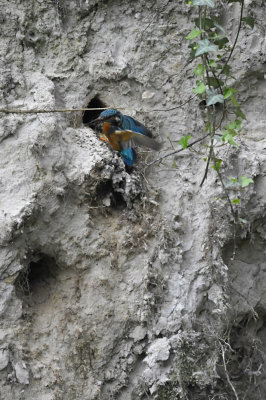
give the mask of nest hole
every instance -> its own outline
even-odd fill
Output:
[[[54,259],[50,256],[42,254],[38,254],[33,257],[32,260],[24,270],[20,272],[20,274],[16,282],[16,291],[18,296],[29,305],[38,304],[45,302],[50,296],[52,290],[55,286],[57,281],[57,275],[59,269]]]
[[[83,123],[86,124],[87,124],[95,119],[99,116],[102,111],[103,110],[88,110],[84,112],[83,117]],[[86,108],[105,108],[107,107],[106,104],[99,99],[98,95],[91,99]]]

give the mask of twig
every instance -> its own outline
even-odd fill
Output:
[[[219,179],[221,183],[225,194],[229,204],[233,218],[234,225],[235,227],[236,222],[235,217],[235,213],[229,196],[227,188],[226,188],[224,183],[223,180],[220,170],[217,168],[216,167],[216,171]],[[234,231],[234,251],[233,255],[235,256],[236,245],[235,242],[235,228]],[[213,158],[215,158],[215,155],[213,150]]]
[[[213,155],[213,146],[214,138],[215,128],[215,124],[214,126],[214,132],[212,128],[211,137],[211,142],[208,157],[206,166],[205,170],[204,175],[200,184],[200,187],[202,187],[204,182],[207,178],[208,171],[209,169],[209,165]],[[210,121],[210,112],[208,107],[207,106],[208,121]]]
[[[167,1],[165,5],[163,5],[159,10],[155,10],[157,11],[151,19],[150,21],[142,31],[140,34],[140,38],[139,42],[142,42],[142,39],[145,32],[153,22],[154,19],[160,15],[165,8],[166,8],[170,1]]]
[[[0,113],[11,114],[25,114],[44,113],[60,113],[71,112],[88,111],[105,110],[109,108],[92,108],[72,109],[58,109],[48,110],[42,109],[22,110],[18,110],[10,109],[0,108]]]
[[[258,315],[258,314],[249,302],[245,295],[244,295],[240,292],[231,284],[229,287],[229,289],[233,289],[240,297],[242,297],[246,303],[250,308],[254,321],[258,321],[259,316]]]
[[[213,143],[213,137],[211,140],[210,148],[209,152],[206,166],[205,170],[204,175],[201,182],[199,186],[202,187],[203,185],[203,184],[207,178],[209,168],[210,160],[212,159]]]
[[[234,393],[236,400],[240,400],[239,399],[238,395],[231,381],[227,370],[225,358],[225,351],[223,345],[219,342],[221,348],[222,354],[223,364],[226,377],[228,383],[232,389]]]
[[[210,62],[208,57],[206,54],[206,59],[208,66],[210,69],[212,73],[212,74],[216,81],[219,87],[221,93],[223,96],[223,90],[221,86],[220,82],[217,76],[216,75],[214,70],[210,64]]]
[[[237,249],[236,242],[236,223],[237,225],[236,218],[236,214],[233,208],[232,203],[229,196],[227,188],[226,188],[222,178],[222,176],[219,170],[220,169],[216,169],[217,174],[221,183],[225,194],[230,207],[233,218],[233,252],[231,260],[232,262],[235,258],[236,254],[236,247]],[[214,151],[213,153],[213,157],[215,158]]]
[[[168,157],[172,155],[176,154],[185,150],[190,147],[191,147],[195,144],[203,140],[210,135],[208,134],[206,134],[206,135],[200,138],[189,144],[188,144],[186,148],[182,148],[178,150],[176,150],[161,157],[157,159],[152,161],[152,162],[147,164],[147,166],[150,166],[156,163],[157,162],[159,162]]]
[[[94,111],[99,111],[106,110],[111,108],[123,110],[130,110],[139,111],[134,108],[116,107],[106,107],[102,108],[91,108],[69,109],[49,109],[51,110],[40,109],[22,110],[20,109],[16,110],[14,109],[0,108],[0,113],[9,114],[25,114],[46,113],[60,113],[73,112]],[[187,99],[184,103],[182,103],[177,106],[171,108],[163,109],[138,110],[141,112],[156,112],[158,111],[165,112],[177,109],[182,107],[193,99],[198,95],[196,94]]]
[[[229,55],[219,75],[218,74],[218,78],[223,72],[231,57],[236,45],[239,35],[241,27],[243,13],[244,5],[244,0],[242,0],[240,16],[240,19],[237,34],[234,43],[232,47]]]
[[[204,175],[200,184],[201,188],[204,182],[207,178],[208,171],[209,169],[209,165],[212,158],[213,152],[213,146],[215,129],[215,125],[214,125],[210,133],[211,140],[209,152],[206,166],[205,170]],[[201,56],[203,66],[206,72],[206,78],[203,74],[203,79],[204,77],[208,86],[209,90],[211,89],[210,86],[209,71],[208,69],[209,65],[206,53]],[[205,25],[207,8],[205,5],[204,9],[204,13],[203,22],[202,20],[201,11],[199,8],[200,28],[201,29],[202,24],[205,31]],[[208,106],[207,107],[207,119],[210,124],[210,110]],[[207,106],[207,95],[205,91],[204,95],[206,104]],[[206,31],[204,35],[206,39]],[[202,38],[202,33],[201,36]]]
[[[192,96],[183,103],[182,103],[179,105],[172,108],[164,109],[153,109],[149,111],[160,111],[162,112],[176,110],[174,109],[180,108],[189,102],[197,96],[197,94],[196,94]]]

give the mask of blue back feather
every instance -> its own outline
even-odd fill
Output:
[[[109,110],[104,110],[100,115],[103,119],[105,118],[109,118],[113,116],[118,116],[120,119],[120,128],[123,130],[131,130],[138,133],[151,137],[153,137],[151,133],[145,126],[135,119],[129,116],[125,115],[123,115],[120,111],[113,109],[107,109]]]

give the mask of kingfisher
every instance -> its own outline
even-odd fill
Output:
[[[126,165],[130,167],[133,165],[136,160],[137,155],[135,149],[131,146],[138,145],[147,147],[157,151],[161,150],[161,144],[152,138],[152,134],[151,131],[138,121],[130,116],[124,115],[119,111],[114,109],[109,109],[102,112],[99,117],[88,124],[90,126],[96,125],[102,122],[102,132],[105,137],[100,138],[103,140],[107,140],[114,150],[119,151]]]

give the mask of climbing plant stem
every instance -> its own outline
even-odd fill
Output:
[[[239,35],[241,28],[243,14],[244,6],[244,0],[242,0],[241,7],[239,23],[237,32],[235,40],[228,57],[219,75],[217,76],[220,76],[223,72],[229,61],[230,60],[235,48],[236,44],[238,40]]]

